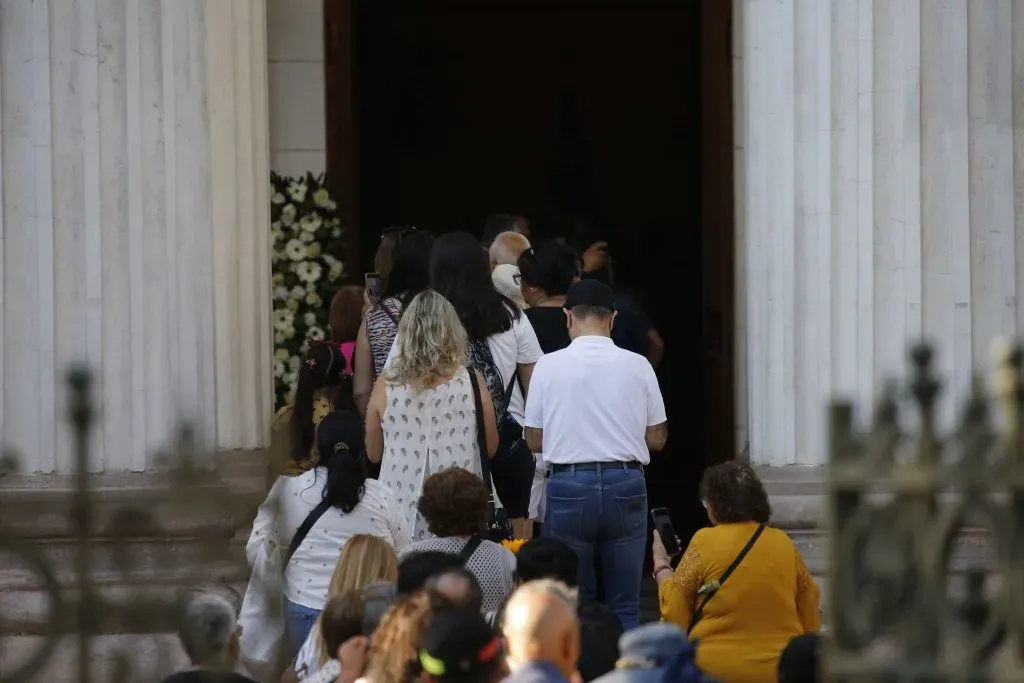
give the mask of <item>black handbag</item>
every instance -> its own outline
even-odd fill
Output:
[[[482,399],[475,372],[470,370],[470,381],[474,399],[474,407],[476,412],[477,436],[482,477],[489,491],[489,505],[488,540],[499,543],[503,540],[510,540],[514,538],[514,533],[511,523],[503,509],[497,510],[494,505],[493,484],[491,480],[489,459],[487,455],[486,431],[482,407]]]

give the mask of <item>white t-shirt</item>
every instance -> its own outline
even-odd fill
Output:
[[[583,336],[575,339],[568,347],[543,356],[534,367],[526,408],[525,427],[543,429],[543,459],[548,464],[573,464],[597,462],[639,462],[647,465],[651,457],[645,441],[646,428],[666,422],[665,407],[656,375],[649,361],[644,357],[616,346],[610,338],[601,336]]]
[[[292,602],[312,609],[323,610],[330,580],[344,545],[351,537],[362,534],[377,536],[386,540],[399,552],[410,542],[410,533],[405,519],[387,487],[376,480],[366,479],[364,486],[364,494],[357,507],[347,514],[336,508],[329,508],[312,528],[292,557],[285,570],[285,597]],[[282,476],[278,478],[258,512],[245,550],[251,567],[262,544],[276,540],[282,559],[297,529],[322,499],[323,488],[327,479],[326,467],[317,467],[297,476]],[[275,509],[280,505],[280,518],[275,518]]]
[[[497,369],[506,385],[510,382],[519,364],[534,364],[544,355],[531,324],[526,316],[520,312],[519,317],[513,321],[512,327],[508,330],[488,337],[487,341]],[[517,380],[513,388],[508,409],[509,414],[522,425],[524,420],[525,408],[523,396]],[[389,366],[397,350],[397,338],[388,356],[385,367]]]

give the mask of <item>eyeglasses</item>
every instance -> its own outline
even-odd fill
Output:
[[[517,271],[517,272],[513,274],[513,282],[517,285],[521,285],[522,279],[521,273]]]

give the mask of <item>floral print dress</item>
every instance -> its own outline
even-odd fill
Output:
[[[426,522],[416,508],[425,480],[431,475],[452,467],[461,467],[481,476],[476,417],[470,374],[463,367],[449,381],[422,392],[415,392],[408,386],[387,386],[387,406],[382,419],[384,447],[379,480],[393,491],[399,508],[405,514],[413,542],[431,538]]]

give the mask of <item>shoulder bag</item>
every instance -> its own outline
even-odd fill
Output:
[[[252,678],[262,682],[277,681],[290,660],[290,654],[287,650],[283,587],[284,571],[294,554],[315,524],[332,505],[324,499],[308,514],[293,536],[283,558],[270,543],[264,543],[255,560],[237,621],[241,630],[240,645],[242,664]]]
[[[764,530],[765,524],[761,522],[746,544],[732,562],[718,579],[705,584],[700,587],[697,594],[698,598],[697,605],[694,610],[687,631],[687,636],[701,618],[705,607],[709,601],[720,589],[723,584],[736,569],[748,554]]]
[[[465,566],[481,544],[483,539],[479,535],[474,535],[469,538],[467,542],[460,552],[458,556],[459,561]]]
[[[470,382],[474,400],[474,407],[476,414],[477,438],[482,478],[490,493],[489,498],[489,508],[488,539],[496,542],[512,539],[514,535],[510,523],[504,510],[495,509],[489,459],[487,455],[486,431],[482,407],[482,397],[476,378],[476,372],[470,369],[469,374]]]

